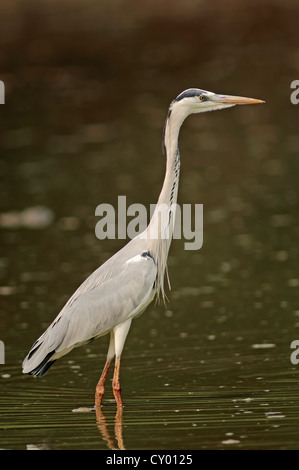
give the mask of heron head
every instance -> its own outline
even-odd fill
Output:
[[[256,99],[244,97],[227,95],[218,94],[204,90],[194,88],[190,88],[181,93],[172,103],[170,109],[180,109],[182,113],[186,116],[190,114],[217,110],[231,107],[236,105],[264,103],[264,101]]]

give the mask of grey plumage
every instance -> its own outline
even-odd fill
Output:
[[[23,363],[23,372],[29,374],[43,376],[55,361],[75,348],[105,334],[110,333],[110,341],[106,363],[96,389],[95,405],[100,405],[104,391],[104,385],[111,361],[115,357],[115,365],[113,381],[113,391],[118,406],[122,406],[119,377],[120,359],[125,341],[133,318],[142,313],[156,295],[165,299],[164,278],[167,271],[167,259],[174,228],[175,212],[178,190],[180,167],[180,157],[178,147],[178,138],[181,125],[187,116],[191,114],[226,108],[239,104],[248,104],[261,103],[261,101],[248,98],[220,95],[203,90],[193,88],[184,91],[171,103],[163,131],[163,148],[166,154],[166,171],[163,185],[154,214],[146,230],[132,240],[88,277],[75,292],[49,327],[33,345]]]
[[[50,367],[45,367],[48,361],[52,362],[71,351],[72,349],[90,341],[90,340],[106,334],[117,324],[121,323],[129,318],[140,314],[153,299],[156,292],[155,283],[157,275],[157,267],[152,257],[143,255],[145,246],[145,240],[137,240],[132,240],[88,277],[75,292],[49,327],[33,345],[23,363],[23,372],[35,375],[42,376]],[[130,261],[136,257],[136,261]],[[138,269],[135,268],[138,262]]]

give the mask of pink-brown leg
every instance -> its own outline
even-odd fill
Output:
[[[100,378],[96,387],[95,398],[95,406],[101,406],[102,399],[105,391],[105,383],[111,362],[109,361],[107,361],[105,365]]]
[[[118,405],[117,410],[115,417],[115,436],[120,450],[125,450],[123,438],[123,407]]]
[[[112,383],[113,391],[114,396],[116,401],[117,407],[123,407],[123,405],[121,395],[121,388],[119,376],[120,370],[120,357],[116,357],[115,361],[115,365],[113,379]]]

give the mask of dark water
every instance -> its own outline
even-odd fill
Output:
[[[156,3],[149,9],[126,12],[116,3],[112,21],[108,4],[104,18],[91,3],[83,12],[75,9],[63,23],[60,7],[52,8],[32,3],[22,7],[3,32],[2,80],[6,83],[6,105],[1,107],[1,256],[0,260],[1,338],[5,345],[5,364],[0,366],[0,447],[6,449],[44,448],[49,449],[298,449],[299,427],[298,366],[291,364],[291,341],[298,339],[299,313],[299,276],[298,265],[299,207],[298,108],[290,102],[290,83],[298,77],[298,8],[291,2],[281,6],[264,2],[231,4],[229,11],[220,1],[212,10],[205,2],[193,9],[178,7],[169,18]],[[200,251],[186,251],[181,240],[173,241],[169,258],[169,270],[172,288],[167,305],[152,305],[133,324],[125,346],[121,372],[124,406],[123,415],[117,414],[112,392],[108,385],[101,414],[93,411],[94,389],[105,360],[108,337],[70,353],[55,364],[47,376],[39,380],[21,374],[21,363],[32,343],[50,323],[79,284],[100,264],[123,245],[123,240],[97,240],[95,236],[95,207],[104,202],[116,205],[118,195],[127,195],[127,205],[137,202],[148,206],[157,200],[163,179],[165,162],[160,150],[161,135],[168,104],[184,88],[196,86],[219,92],[249,96],[266,100],[263,106],[236,108],[188,118],[180,136],[182,169],[178,202],[204,204],[204,244]],[[4,1],[2,18],[11,18]]]

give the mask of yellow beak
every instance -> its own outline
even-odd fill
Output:
[[[245,97],[236,96],[224,95],[214,94],[210,99],[218,103],[229,104],[233,105],[252,104],[257,104],[264,103],[266,102],[262,100]]]

